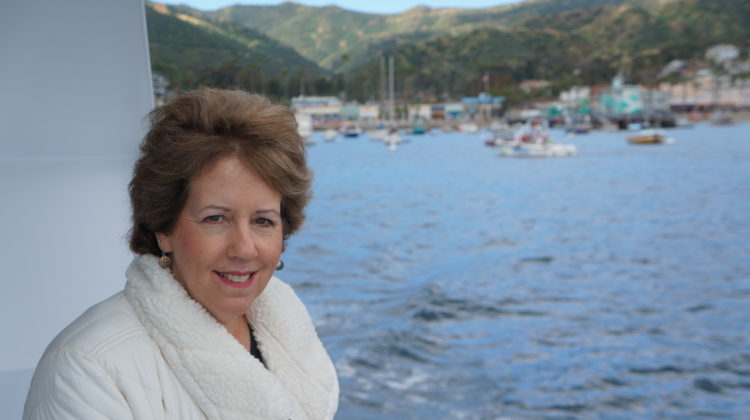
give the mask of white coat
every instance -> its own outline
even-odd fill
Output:
[[[160,268],[154,256],[138,256],[128,268],[125,290],[92,307],[59,334],[48,347],[36,369],[25,406],[24,419],[254,419],[313,420],[333,418],[338,405],[339,386],[333,364],[318,338],[309,315],[291,287],[274,277],[245,315],[254,330],[256,340],[266,366],[249,354],[200,304],[193,300],[167,270]]]

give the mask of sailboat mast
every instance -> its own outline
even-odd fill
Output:
[[[393,74],[394,70],[394,66],[393,57],[389,55],[389,121],[393,123],[394,111],[394,76]]]
[[[381,53],[380,60],[380,83],[379,88],[380,108],[383,116],[386,112],[385,108],[386,106],[386,94],[385,63],[385,58]]]

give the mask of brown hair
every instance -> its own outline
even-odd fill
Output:
[[[162,255],[154,234],[158,232],[171,232],[181,211],[187,200],[191,180],[223,157],[235,156],[249,169],[256,173],[272,188],[281,194],[281,214],[284,239],[298,230],[304,220],[303,210],[310,198],[311,170],[307,167],[304,144],[297,130],[297,122],[288,107],[274,104],[264,97],[238,90],[230,91],[202,88],[181,95],[165,105],[155,109],[149,115],[151,127],[140,146],[140,156],[135,165],[129,187],[133,224],[129,235],[130,249],[137,254]]]

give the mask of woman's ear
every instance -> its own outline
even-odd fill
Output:
[[[171,239],[169,235],[165,233],[156,233],[156,237],[159,247],[163,253],[171,253],[173,249],[171,245]]]

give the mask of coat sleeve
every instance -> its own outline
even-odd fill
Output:
[[[46,354],[35,371],[25,405],[23,420],[74,419],[78,420],[99,419],[133,419],[133,415],[127,401],[116,382],[112,378],[95,360],[74,351],[60,349],[50,354]]]

